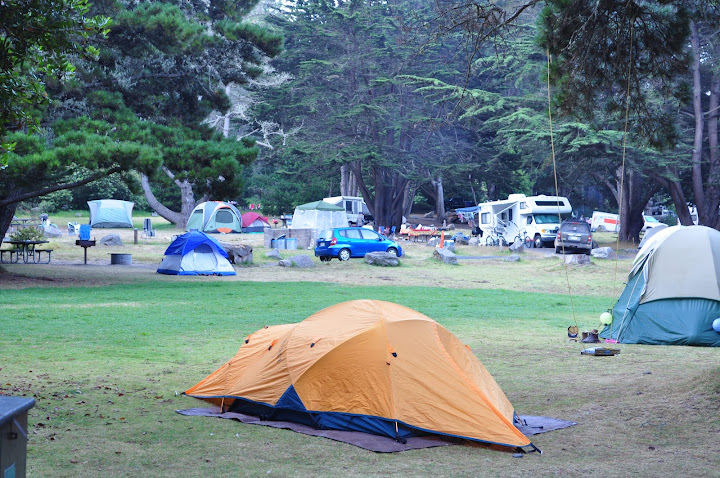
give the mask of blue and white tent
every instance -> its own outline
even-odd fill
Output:
[[[237,275],[228,259],[228,255],[219,242],[202,232],[192,230],[176,238],[165,251],[165,255],[157,272],[162,274],[179,275]]]

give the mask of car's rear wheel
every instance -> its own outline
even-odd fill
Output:
[[[562,248],[560,247],[556,247],[555,250],[556,253],[561,254],[562,252]]]
[[[396,258],[398,255],[398,251],[396,248],[392,247],[391,247],[387,249],[387,253],[394,255]]]
[[[325,256],[320,256],[320,261],[323,262],[329,262],[331,259],[331,257]]]
[[[350,259],[351,255],[351,253],[349,249],[345,248],[339,251],[338,255],[338,259],[341,261],[346,261]]]

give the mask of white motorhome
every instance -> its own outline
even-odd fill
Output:
[[[562,215],[568,215],[572,210],[569,200],[564,197],[539,195],[541,196],[526,196],[522,194],[512,194],[505,200],[494,201],[478,204],[476,223],[485,236],[495,237],[501,235],[506,243],[512,243],[517,238],[532,241],[535,247],[553,246]]]
[[[348,219],[349,225],[362,226],[371,219],[370,213],[362,197],[338,196],[333,197],[327,197],[322,200],[324,201],[342,207],[345,209]]]

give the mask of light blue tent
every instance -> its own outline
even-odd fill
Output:
[[[87,201],[90,211],[90,225],[94,228],[132,228],[132,211],[134,206],[133,202],[110,199]]]
[[[157,272],[162,274],[179,275],[237,275],[228,259],[228,255],[220,243],[205,233],[193,230],[176,238],[165,251],[165,255]]]

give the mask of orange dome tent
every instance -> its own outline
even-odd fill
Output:
[[[467,346],[446,329],[428,317],[404,306],[377,300],[356,300],[335,305],[320,311],[299,323],[266,327],[248,336],[235,357],[184,393],[214,403],[225,410],[259,416],[263,419],[293,421],[324,429],[360,431],[394,438],[401,441],[413,436],[437,434],[514,447],[534,446],[514,425],[516,416],[512,406],[496,382]]]

